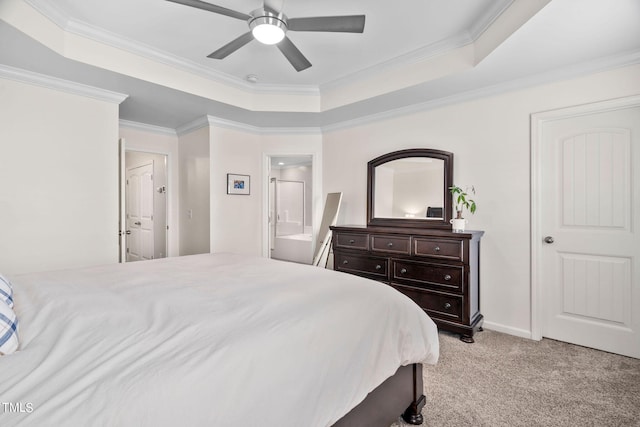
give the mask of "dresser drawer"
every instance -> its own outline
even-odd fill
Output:
[[[351,248],[355,249],[368,250],[368,243],[369,235],[367,234],[336,233],[336,247],[345,248]]]
[[[375,252],[383,252],[397,254],[410,255],[410,236],[375,235],[371,235],[371,250]]]
[[[426,311],[429,316],[440,319],[458,322],[463,322],[463,297],[444,293],[423,290],[395,284],[392,286],[410,298]]]
[[[438,239],[432,238],[414,238],[414,256],[420,256],[463,261],[463,241],[459,240]]]
[[[447,291],[462,292],[463,288],[464,271],[464,267],[453,266],[431,263],[400,260],[392,259],[391,278],[392,281],[408,284],[414,286],[433,288],[441,288]]]
[[[363,256],[355,254],[348,254],[340,252],[336,252],[334,255],[334,265],[336,270],[357,274],[364,275],[368,277],[384,280],[388,279],[388,259],[384,258],[376,257]]]

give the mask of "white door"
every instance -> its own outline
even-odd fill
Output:
[[[127,250],[127,262],[153,259],[154,249],[153,220],[153,162],[142,166],[127,169],[126,178],[126,196]]]
[[[540,147],[540,220],[539,235],[534,237],[540,244],[539,282],[541,289],[541,306],[542,336],[633,357],[640,357],[640,213],[640,106],[636,105],[596,112],[584,113],[571,117],[547,121],[541,126]]]

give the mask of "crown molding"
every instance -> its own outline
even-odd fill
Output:
[[[355,72],[326,83],[320,84],[320,93],[331,91],[351,85],[383,73],[390,70],[403,68],[417,63],[425,61],[454,50],[465,46],[473,42],[468,32],[465,32],[458,35],[429,45],[421,48],[390,59],[372,66]]]
[[[209,127],[211,126],[210,119],[215,119],[211,116],[203,116],[196,119],[188,123],[184,124],[180,126],[175,130],[178,137],[191,133],[198,130],[202,128]]]
[[[125,128],[135,130],[167,136],[171,136],[175,137],[177,134],[175,129],[146,124],[127,120],[120,119],[119,124],[121,128]]]
[[[512,5],[515,0],[503,0],[503,1],[486,10],[482,16],[476,21],[470,29],[457,35],[431,44],[372,66],[344,76],[335,80],[320,85],[320,93],[333,90],[350,85],[382,73],[389,70],[405,67],[431,59],[438,56],[473,43],[484,33],[502,13]]]
[[[68,25],[69,20],[67,16],[60,8],[55,5],[55,2],[46,1],[30,0],[23,0],[24,4],[25,3],[45,17],[47,18],[59,27],[64,30],[66,30]]]
[[[176,130],[177,135],[180,136],[190,133],[205,127],[216,127],[246,132],[258,135],[321,135],[322,131],[320,127],[259,127],[240,122],[229,120],[207,115],[179,127]]]
[[[496,19],[500,16],[513,4],[515,0],[504,0],[493,5],[485,10],[483,15],[476,21],[472,25],[468,32],[471,38],[474,42],[494,23]]]
[[[263,135],[322,135],[322,129],[319,127],[252,127],[256,129],[256,133]],[[219,126],[231,128],[229,123],[226,124],[218,123]]]
[[[22,69],[0,64],[0,78],[4,78],[47,88],[87,97],[102,101],[118,104],[122,103],[128,96],[128,95],[78,83]]]
[[[640,51],[631,51],[622,54],[569,66],[533,76],[509,81],[503,83],[461,93],[455,95],[382,112],[323,126],[320,130],[324,133],[347,129],[372,123],[422,112],[464,102],[497,95],[504,93],[544,84],[570,79],[622,67],[640,64]]]
[[[211,116],[207,116],[207,120],[210,126],[243,131],[260,135],[272,135],[276,134],[281,135],[313,135],[315,134],[320,135],[322,132],[321,128],[317,127],[259,127],[239,122],[215,117]]]

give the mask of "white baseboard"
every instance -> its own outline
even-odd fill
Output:
[[[486,329],[495,331],[511,335],[529,339],[532,339],[532,335],[531,331],[507,326],[501,324],[488,321],[483,321],[483,328]]]

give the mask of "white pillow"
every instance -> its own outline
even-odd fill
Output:
[[[4,301],[10,308],[13,308],[13,291],[11,283],[5,277],[0,274],[0,301]]]
[[[4,302],[0,301],[0,354],[3,355],[11,354],[17,350],[19,343],[17,332],[18,322],[17,318],[13,310]]]

